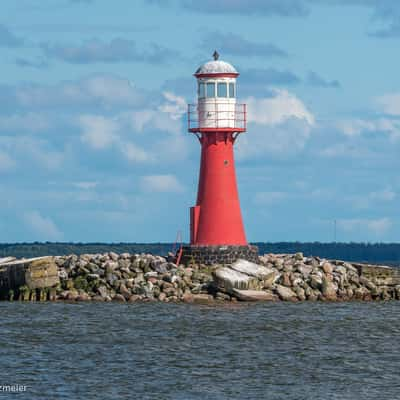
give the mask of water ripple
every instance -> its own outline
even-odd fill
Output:
[[[234,304],[211,306],[154,303],[144,304],[120,304],[10,303],[2,302],[0,306],[0,384],[19,384],[28,386],[27,392],[18,394],[18,399],[176,399],[180,400],[235,399],[377,399],[399,399],[398,372],[400,368],[400,302],[366,303]],[[0,398],[14,398],[11,394],[0,393]]]

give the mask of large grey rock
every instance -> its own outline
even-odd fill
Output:
[[[232,294],[238,299],[242,301],[275,301],[279,299],[276,295],[269,291],[251,290],[246,290],[233,289]]]
[[[277,270],[273,270],[275,271],[265,279],[264,279],[263,283],[263,287],[266,288],[272,288],[273,285],[278,281],[281,276],[281,272],[280,274]]]
[[[297,301],[297,297],[296,293],[291,290],[290,288],[280,285],[276,285],[276,290],[280,298],[285,301]]]
[[[360,276],[367,279],[375,285],[378,286],[395,286],[400,284],[400,269],[385,266],[381,266],[362,264],[353,264],[357,271]]]
[[[329,300],[333,301],[337,299],[337,288],[332,281],[330,281],[325,277],[323,277],[322,280],[322,290],[321,290],[324,297],[328,300]]]
[[[322,284],[322,279],[319,275],[315,274],[312,274],[310,278],[310,286],[315,289],[320,289],[320,288]]]
[[[327,274],[332,274],[333,270],[333,265],[328,262],[324,262],[322,265],[322,267],[323,271]]]
[[[376,289],[376,285],[364,276],[360,276],[359,280],[360,284],[361,284],[366,287],[366,288],[370,290],[374,290]]]
[[[271,268],[264,266],[242,259],[238,259],[237,261],[230,266],[230,268],[236,271],[255,277],[259,279],[266,279],[270,276],[276,272]]]
[[[16,260],[12,261],[4,262],[0,265],[0,290],[6,290],[15,289],[21,286],[26,285],[30,289],[34,289],[52,287],[56,286],[60,281],[58,271],[58,267],[55,261],[54,257],[36,257],[36,258]]]
[[[295,254],[294,257],[295,259],[299,261],[303,261],[303,259],[304,257],[302,252],[299,252]]]
[[[100,286],[97,290],[97,291],[102,298],[106,298],[108,296],[108,292],[106,287],[104,286]]]
[[[301,301],[302,301],[306,300],[306,296],[305,291],[302,287],[296,286],[293,289],[296,294],[298,299]]]
[[[227,267],[218,267],[213,273],[214,283],[217,287],[219,289],[223,291],[229,292],[235,289],[243,289],[241,290],[253,289],[257,290],[260,286],[260,281],[256,278],[243,273],[239,272]]]
[[[106,261],[106,264],[105,262],[104,267],[106,271],[106,273],[111,273],[119,267],[118,263],[114,261]]]
[[[304,264],[301,263],[301,264],[296,265],[296,268],[299,273],[301,273],[304,278],[308,278],[312,271],[312,267],[308,265]]]
[[[4,258],[0,258],[0,264],[2,264],[14,261],[15,260],[17,259],[14,257],[2,257]]]
[[[209,303],[214,301],[214,299],[212,295],[206,294],[192,294],[186,293],[182,296],[182,300],[187,303]]]
[[[151,265],[151,266],[155,272],[160,273],[166,273],[168,270],[168,264],[167,262],[164,262],[160,263],[155,263]]]

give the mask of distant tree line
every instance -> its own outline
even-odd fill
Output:
[[[311,242],[307,243],[297,242],[281,242],[273,243],[259,242],[254,244],[258,246],[261,254],[268,253],[292,253],[301,252],[307,256],[312,255],[330,259],[336,259],[352,261],[376,263],[395,265],[400,264],[400,243],[329,243]],[[175,244],[171,243],[65,243],[36,242],[28,243],[0,244],[0,257],[13,256],[18,258],[25,257],[25,258],[49,255],[56,255],[94,253],[102,253],[112,251],[118,253],[128,252],[129,253],[149,253],[153,254],[164,255],[173,250]]]

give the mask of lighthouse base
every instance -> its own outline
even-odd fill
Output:
[[[236,245],[206,246],[188,245],[190,246],[183,246],[183,251],[181,261],[181,263],[185,265],[194,264],[202,264],[206,265],[219,264],[229,264],[233,263],[238,259],[243,259],[257,263],[258,261],[258,246],[246,245],[242,246]]]

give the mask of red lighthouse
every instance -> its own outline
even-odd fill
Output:
[[[245,235],[236,180],[233,146],[239,134],[246,131],[246,105],[237,103],[236,98],[236,80],[239,74],[232,65],[219,59],[218,52],[213,53],[214,60],[207,62],[198,68],[194,75],[197,79],[198,97],[198,104],[188,105],[188,130],[196,135],[201,145],[201,155],[199,181],[196,205],[190,208],[190,246],[184,249],[184,258],[205,264],[234,262],[237,258],[243,258],[255,261],[258,251],[256,247],[248,245]]]

